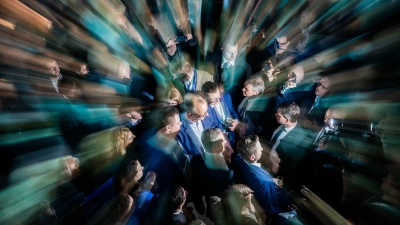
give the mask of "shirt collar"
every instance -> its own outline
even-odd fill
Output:
[[[223,65],[227,62],[231,65],[229,66],[234,66],[235,65],[235,61],[230,61],[226,60],[223,56],[222,59],[221,68],[223,68]]]
[[[295,125],[289,128],[285,128],[285,131],[288,132],[289,132],[294,129],[297,125],[297,121],[296,121]],[[283,125],[282,124],[282,126],[283,126]]]
[[[245,164],[252,165],[253,165],[261,168],[261,164],[259,163],[253,163],[247,162],[242,156],[243,161],[247,163]]]

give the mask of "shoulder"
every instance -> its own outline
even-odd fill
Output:
[[[213,77],[213,76],[207,72],[202,70],[195,70],[197,71],[197,75],[200,77],[204,78],[205,79],[211,79],[212,81]]]

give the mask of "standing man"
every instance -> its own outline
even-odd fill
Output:
[[[60,68],[57,63],[54,59],[48,59],[46,63],[45,64],[46,68],[48,72],[49,78],[51,80],[52,84],[55,89],[57,93],[59,93],[58,86],[59,81],[62,79],[62,76],[60,72]]]
[[[201,142],[201,137],[202,133],[205,129],[212,128],[218,128],[223,129],[222,125],[218,118],[214,109],[209,107],[205,99],[201,95],[190,93],[185,95],[183,105],[185,112],[181,113],[182,128],[178,134],[177,138],[183,146],[189,156],[192,157],[198,154],[204,155],[204,147]]]
[[[225,92],[221,97],[221,94],[217,84],[213,82],[209,81],[204,83],[201,90],[204,94],[207,101],[210,107],[214,108],[216,112],[218,118],[222,123],[224,125],[224,129],[227,133],[230,144],[234,147],[235,141],[235,135],[234,131],[236,126],[239,122],[237,114],[233,108],[232,103],[231,96]]]
[[[205,71],[194,69],[189,62],[185,61],[181,61],[176,64],[173,69],[174,79],[180,81],[182,84],[185,91],[185,93],[199,91],[204,83],[208,81],[213,81],[213,76],[207,72]]]
[[[243,98],[241,94],[241,87],[245,80],[252,75],[252,70],[249,64],[245,60],[244,58],[238,56],[239,49],[237,44],[231,41],[227,41],[221,49],[221,51],[216,54],[210,55],[207,60],[210,67],[213,67],[212,73],[214,73],[214,82],[218,83],[222,83],[227,91],[231,94],[232,98],[233,105],[235,109]]]
[[[300,107],[294,103],[282,103],[275,114],[276,120],[280,126],[274,131],[270,142],[271,150],[277,152],[281,160],[280,162],[279,169],[276,175],[284,178],[285,182],[284,185],[295,191],[300,191],[301,185],[305,184],[306,177],[308,173],[307,167],[308,163],[307,156],[307,150],[311,147],[311,142],[307,138],[308,136],[306,131],[297,123],[297,119],[300,114]]]

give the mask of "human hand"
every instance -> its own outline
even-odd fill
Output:
[[[172,38],[167,42],[166,47],[168,48],[173,45],[176,44],[178,44],[177,40],[176,42],[177,36],[173,37],[175,38]]]
[[[185,35],[187,38],[187,40],[186,43],[189,39],[190,41],[193,37],[191,33],[189,33]]]
[[[235,120],[232,120],[232,122],[229,126],[228,128],[230,131],[234,131],[239,122],[237,119],[233,119]]]

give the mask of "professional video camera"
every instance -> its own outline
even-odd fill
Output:
[[[377,136],[375,129],[377,122],[372,122],[357,120],[346,120],[334,118],[333,118],[328,121],[328,124],[325,124],[324,131],[326,135],[337,135],[335,136],[344,135],[352,135],[361,137],[365,139],[372,138],[376,138]]]

